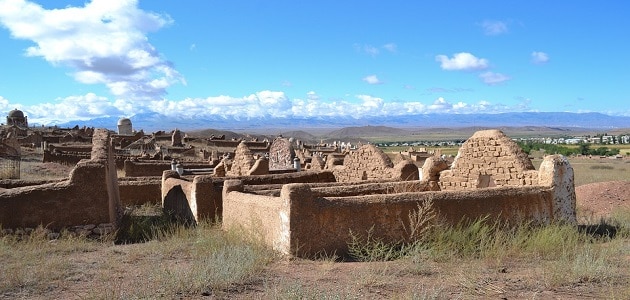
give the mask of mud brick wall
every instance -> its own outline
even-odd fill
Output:
[[[499,130],[486,130],[477,132],[462,145],[450,169],[442,172],[439,183],[442,190],[463,190],[499,186],[530,186],[538,183],[538,173],[527,156],[516,143]]]
[[[43,162],[52,162],[67,165],[76,165],[80,160],[85,159],[90,159],[90,152],[52,152],[45,149],[43,156]]]
[[[117,225],[122,215],[116,170],[112,155],[112,147],[108,131],[104,129],[95,130],[90,159],[81,160],[71,172],[68,180],[51,183],[12,188],[0,191],[0,223],[3,228],[28,227],[36,227],[40,225],[53,229],[57,229],[77,225],[111,223]]]
[[[163,171],[171,169],[171,161],[148,161],[132,160],[126,159],[124,163],[123,169],[125,177],[157,176],[162,176]],[[207,162],[184,162],[184,169],[207,168],[212,166]]]
[[[121,203],[124,206],[150,204],[159,204],[161,201],[161,177],[153,176],[149,177],[129,177],[119,178],[119,188]]]
[[[366,233],[371,232],[371,237],[380,241],[395,243],[409,239],[409,214],[425,203],[431,203],[443,221],[456,225],[463,220],[473,220],[484,217],[511,222],[530,221],[534,224],[547,224],[562,217],[553,214],[553,188],[544,186],[518,187],[504,187],[493,189],[482,189],[471,191],[436,191],[337,197],[321,197],[330,189],[313,189],[307,184],[288,184],[283,186],[279,196],[256,195],[243,192],[243,184],[237,181],[231,181],[223,186],[223,228],[242,227],[258,234],[272,247],[282,253],[303,257],[308,257],[324,253],[334,253],[341,255],[347,253],[347,243],[351,240],[350,231],[357,235],[365,237]]]
[[[395,166],[389,157],[381,150],[372,144],[368,144],[362,146],[358,149],[347,154],[343,162],[343,167],[333,169],[338,182],[348,182],[366,180],[377,180],[375,179],[390,180],[396,179],[405,180],[414,180],[419,178],[418,169],[411,161],[402,161]]]

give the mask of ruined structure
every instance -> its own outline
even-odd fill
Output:
[[[440,173],[440,183],[442,190],[464,190],[500,186],[521,186],[538,184],[538,174],[528,157],[516,143],[499,130],[486,130],[477,132],[462,145],[452,165],[450,170]]]
[[[176,147],[183,147],[183,143],[182,142],[183,138],[182,133],[179,129],[175,129],[172,133],[171,142],[171,146]]]
[[[252,152],[249,148],[245,142],[240,142],[235,151],[235,156],[232,162],[230,167],[226,171],[226,176],[262,175],[269,173],[269,161],[265,157],[261,157],[255,158]]]
[[[394,166],[390,158],[374,145],[368,144],[362,146],[358,149],[347,154],[343,162],[343,167],[332,167],[338,182],[348,182],[364,180],[417,180],[419,177],[418,169],[410,160],[403,160]]]
[[[118,121],[117,126],[119,135],[133,135],[133,128],[131,120],[128,118],[122,118]]]
[[[94,133],[93,144],[90,158],[81,160],[71,172],[67,180],[56,182],[36,185],[15,187],[0,190],[0,223],[3,228],[28,227],[36,227],[40,225],[53,229],[57,229],[76,225],[110,223],[117,226],[122,214],[116,169],[113,158],[110,136],[108,130],[100,129]]]
[[[11,126],[15,126],[23,128],[28,128],[28,122],[27,118],[21,110],[15,109],[10,111],[6,117],[6,125]]]
[[[484,218],[511,223],[549,224],[555,222],[576,223],[573,171],[566,158],[558,155],[546,157],[538,171],[534,170],[503,133],[499,131],[483,131],[477,133],[464,145],[456,162],[449,170],[442,171],[446,166],[439,160],[431,159],[424,163],[427,173],[421,181],[391,181],[391,186],[384,188],[385,178],[398,179],[390,175],[378,178],[375,173],[387,174],[391,164],[379,154],[377,148],[359,148],[360,154],[349,154],[343,166],[337,166],[333,172],[338,182],[329,184],[298,183],[254,188],[241,180],[232,180],[224,182],[222,198],[222,215],[224,228],[242,227],[260,234],[269,245],[286,254],[308,257],[323,253],[346,253],[350,234],[366,235],[369,231],[373,238],[386,243],[399,243],[410,239],[411,214],[428,205],[437,212],[443,222],[454,224]],[[360,182],[367,178],[377,179],[381,182]],[[492,180],[480,179],[480,173]]]

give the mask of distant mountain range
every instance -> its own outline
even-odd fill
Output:
[[[603,129],[630,128],[630,116],[613,116],[600,113],[539,112],[516,112],[512,113],[488,114],[428,114],[382,117],[373,117],[357,119],[350,117],[266,118],[235,119],[218,116],[209,118],[176,118],[154,113],[137,114],[130,117],[133,124],[134,129],[149,132],[160,130],[171,130],[175,128],[183,130],[196,130],[209,129],[228,130],[237,132],[250,131],[260,131],[266,129],[273,129],[279,132],[318,128],[331,130],[348,127],[378,126],[415,129],[422,128],[496,127],[515,127],[536,126]],[[119,117],[103,117],[89,120],[77,121],[70,121],[57,125],[61,127],[87,126],[92,127],[100,127],[115,130]],[[338,137],[345,133],[336,133]]]

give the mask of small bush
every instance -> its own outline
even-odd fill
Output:
[[[350,235],[351,239],[348,243],[348,254],[353,260],[365,262],[386,261],[397,259],[405,255],[403,250],[404,246],[402,243],[388,243],[373,236],[374,226],[367,231],[365,237],[355,233],[350,230]]]

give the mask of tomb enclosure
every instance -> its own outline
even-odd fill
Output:
[[[0,223],[3,228],[36,227],[40,225],[52,229],[58,229],[78,225],[110,223],[116,227],[122,215],[122,213],[116,167],[113,157],[111,140],[109,132],[104,129],[97,129],[94,133],[92,140],[92,147],[89,159],[83,159],[75,166],[67,180],[35,185],[22,186],[8,189],[0,190]]]
[[[442,190],[465,190],[498,186],[529,186],[538,184],[538,174],[527,155],[515,142],[499,130],[486,130],[477,132],[462,145],[450,169],[440,174],[440,185]]]
[[[253,187],[241,180],[228,180],[224,182],[222,194],[222,223],[225,228],[244,228],[260,235],[268,245],[282,253],[303,257],[311,257],[326,253],[347,254],[347,245],[353,234],[364,237],[370,234],[372,238],[388,243],[399,243],[414,238],[409,230],[413,224],[410,215],[421,210],[430,208],[436,212],[440,221],[452,224],[484,218],[514,224],[524,222],[535,225],[543,225],[555,222],[576,224],[573,170],[565,157],[560,155],[546,156],[538,171],[530,167],[532,163],[514,147],[514,143],[500,131],[486,131],[477,133],[467,141],[454,165],[449,170],[440,159],[428,159],[425,163],[427,173],[422,180],[402,181],[394,176],[383,176],[392,179],[392,186],[385,188],[386,181],[383,177],[371,176],[372,181],[360,181],[369,177],[370,172],[385,172],[391,165],[376,148],[364,148],[360,155],[349,154],[342,166],[334,166],[333,172],[337,182],[324,184],[298,183]],[[493,184],[479,184],[479,174],[491,176]],[[457,182],[470,183],[452,188],[454,174],[462,178]],[[498,168],[508,169],[509,178],[501,177]],[[340,170],[356,164],[356,169]],[[375,161],[380,168],[369,164]],[[515,176],[519,181],[509,181]]]

